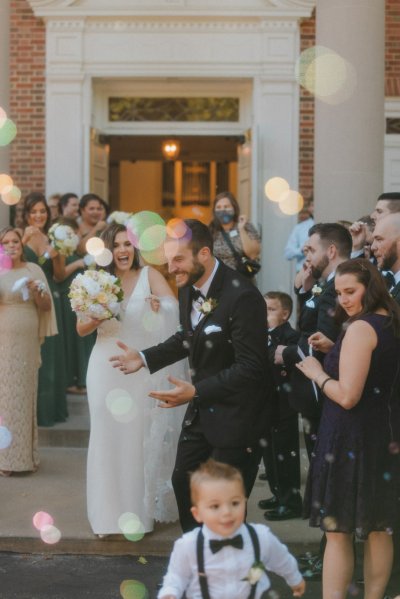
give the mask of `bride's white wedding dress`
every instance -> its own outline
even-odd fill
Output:
[[[176,448],[185,408],[165,409],[158,407],[156,401],[147,396],[150,391],[172,387],[167,380],[168,374],[188,380],[187,361],[171,366],[152,375],[144,368],[135,374],[125,375],[111,365],[109,358],[121,351],[116,344],[117,338],[131,347],[144,349],[166,339],[177,330],[178,322],[178,304],[174,298],[162,298],[159,313],[152,312],[149,302],[144,300],[150,293],[147,267],[143,267],[136,285],[130,297],[124,300],[120,320],[113,319],[102,323],[98,329],[97,341],[91,355],[87,375],[87,386],[91,425],[87,467],[87,502],[88,516],[93,532],[97,534],[122,534],[117,520],[125,513],[133,513],[140,519],[145,533],[153,530],[153,521],[172,521],[177,519],[177,509],[170,480],[175,460]]]

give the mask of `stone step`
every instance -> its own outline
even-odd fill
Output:
[[[181,535],[178,523],[156,524],[154,531],[135,543],[126,540],[121,536],[99,539],[91,531],[86,512],[86,448],[48,447],[40,449],[41,464],[37,473],[14,475],[8,478],[0,479],[1,501],[0,526],[0,551],[24,553],[47,553],[114,555],[169,555],[174,541]],[[271,522],[270,527],[275,534],[292,548],[301,551],[312,550],[316,548],[320,538],[320,530],[309,528],[306,521],[299,519],[282,522]],[[61,531],[61,540],[56,544],[48,545],[42,541],[32,522],[33,516],[38,511],[48,512],[54,519],[54,525]],[[263,513],[257,506],[258,500],[269,495],[267,483],[257,480],[248,505],[248,520],[254,522],[264,522]]]
[[[66,422],[56,424],[52,427],[39,427],[39,447],[64,447],[87,448],[89,439],[90,422],[88,405],[86,396],[67,395],[67,399],[68,411],[69,415]]]

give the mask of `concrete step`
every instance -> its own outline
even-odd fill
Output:
[[[1,509],[0,514],[0,550],[20,553],[120,555],[169,555],[173,543],[181,534],[178,523],[156,524],[154,531],[135,543],[125,540],[121,535],[98,539],[91,531],[86,512],[86,464],[87,450],[83,448],[59,447],[40,448],[41,463],[37,474],[15,475],[8,478],[0,478]],[[302,551],[313,550],[317,547],[320,537],[320,530],[309,528],[306,521],[298,519],[283,522],[271,523],[270,527],[282,541],[290,545],[292,549]],[[57,544],[48,545],[41,540],[38,531],[34,528],[32,520],[37,511],[45,511],[53,517],[55,526],[61,531],[61,539]],[[269,495],[268,487],[265,482],[257,480],[249,503],[249,522],[263,522],[263,512],[256,506],[259,500]]]
[[[58,423],[52,427],[39,427],[39,447],[65,447],[88,448],[90,424],[88,404],[86,395],[81,396],[75,395],[67,395],[67,401],[69,417],[66,422]]]

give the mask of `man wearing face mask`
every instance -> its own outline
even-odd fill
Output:
[[[222,192],[216,196],[213,206],[213,219],[209,226],[214,242],[214,255],[228,266],[235,270],[238,270],[238,264],[243,256],[255,261],[259,257],[261,248],[261,239],[255,227],[247,220],[247,216],[240,214],[239,206],[236,199],[232,193],[228,192]]]

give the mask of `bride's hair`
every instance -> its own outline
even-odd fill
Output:
[[[113,252],[115,239],[118,233],[128,232],[125,225],[114,223],[112,223],[105,228],[102,232],[100,236],[106,248]],[[138,249],[134,246],[134,257],[132,265],[132,270],[138,270],[141,266],[140,259],[140,255]],[[108,266],[102,268],[114,275],[114,261]]]

